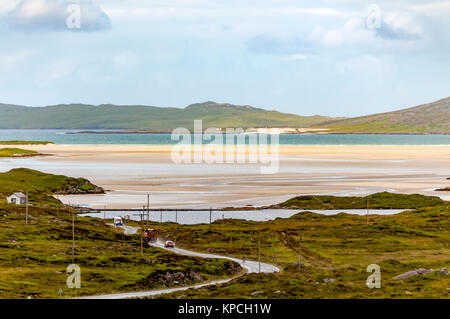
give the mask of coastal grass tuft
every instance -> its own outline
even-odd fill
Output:
[[[298,196],[275,206],[281,208],[307,209],[322,210],[349,209],[364,209],[368,208],[373,209],[415,209],[421,207],[427,207],[441,205],[445,202],[437,196],[427,196],[419,194],[397,194],[386,192],[382,192],[362,197],[357,197],[353,196],[345,197],[317,195]]]
[[[257,261],[259,257],[259,244],[261,248],[260,255],[263,262],[275,264],[283,270],[277,274],[254,274],[245,276],[218,287],[209,287],[172,294],[164,297],[176,298],[180,297],[187,298],[450,298],[450,276],[438,271],[434,273],[401,280],[393,279],[397,275],[419,268],[440,269],[450,267],[450,203],[445,201],[442,205],[422,208],[393,215],[375,215],[361,216],[342,213],[329,216],[306,212],[301,212],[289,218],[278,218],[272,221],[258,222],[251,222],[243,220],[218,220],[211,224],[193,225],[176,225],[172,223],[156,224],[151,227],[159,227],[163,235],[181,247],[194,250],[220,254]],[[367,276],[371,275],[365,271],[369,264],[377,264],[381,267],[382,289],[369,289],[366,285]]]
[[[54,144],[53,142],[45,141],[26,141],[16,140],[12,140],[10,141],[0,141],[0,145],[43,145]]]
[[[0,158],[5,157],[17,157],[34,156],[39,155],[39,153],[35,151],[22,149],[18,148],[0,148]]]

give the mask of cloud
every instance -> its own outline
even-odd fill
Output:
[[[393,40],[417,40],[422,38],[424,32],[421,27],[416,21],[416,16],[409,14],[394,13],[384,16],[381,22],[380,27],[375,29],[375,35],[384,39]]]
[[[313,31],[312,36],[315,39],[321,44],[327,46],[339,46],[344,44],[353,43],[362,43],[366,41],[370,36],[370,35],[365,29],[363,20],[360,18],[352,18],[347,20],[345,24],[336,28],[326,30],[322,30],[322,28],[317,26]]]
[[[33,30],[57,30],[80,31],[97,31],[111,28],[111,22],[109,17],[97,6],[90,0],[71,1],[69,0],[21,0],[16,7],[7,13],[4,20],[7,28],[11,29],[28,31]],[[69,27],[68,22],[78,11],[79,13],[79,27]],[[79,6],[74,8],[72,5]]]
[[[420,28],[408,29],[409,28],[398,27],[393,24],[382,21],[380,27],[380,28],[375,29],[376,36],[386,39],[395,40],[416,40],[422,38],[422,32]]]

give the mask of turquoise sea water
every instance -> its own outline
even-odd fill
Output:
[[[171,140],[171,134],[100,134],[96,133],[84,134],[69,134],[77,131],[65,130],[0,130],[0,141],[13,140],[20,140],[49,141],[59,144],[107,144],[111,145],[115,144],[164,145],[170,145],[177,144],[178,140]],[[291,135],[287,134],[278,136],[280,145],[450,145],[450,135],[398,135],[384,134],[380,135],[366,134],[345,134]],[[204,141],[205,144],[210,142]]]

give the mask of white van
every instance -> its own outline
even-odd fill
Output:
[[[114,220],[114,225],[117,226],[123,226],[123,222],[122,217],[115,217]]]

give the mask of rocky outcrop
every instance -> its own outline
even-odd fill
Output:
[[[57,193],[57,194],[66,195],[88,194],[103,194],[105,193],[103,188],[101,187],[95,186],[93,189],[85,190],[72,187],[69,188]]]
[[[205,280],[206,278],[199,273],[194,271],[180,271],[168,270],[166,271],[161,271],[154,273],[150,275],[144,279],[139,280],[136,284],[143,287],[154,287],[164,285],[162,286],[184,285],[195,282],[200,282]]]
[[[79,184],[75,186],[71,186],[61,191],[55,193],[58,194],[63,195],[94,194],[103,194],[105,193],[103,188],[93,184],[90,181],[86,180],[84,182]]]
[[[448,270],[447,268],[435,269],[430,269],[420,268],[418,269],[409,271],[405,273],[392,277],[395,279],[404,279],[412,277],[419,275],[424,275],[435,272],[439,272],[442,275],[448,275]]]
[[[445,188],[436,189],[436,191],[450,191],[450,187],[443,187]]]

